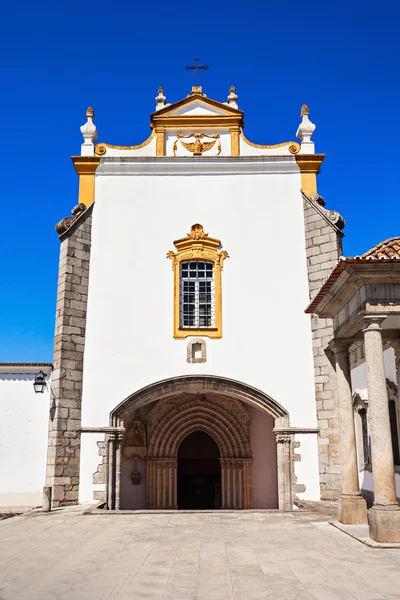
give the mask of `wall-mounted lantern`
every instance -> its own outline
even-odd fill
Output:
[[[42,371],[38,371],[40,372],[35,375],[35,377],[33,385],[35,393],[43,393],[46,387],[46,376],[44,372]]]

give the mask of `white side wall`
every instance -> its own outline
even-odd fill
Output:
[[[368,394],[367,389],[367,374],[366,363],[364,362],[355,368],[351,370],[351,377],[352,387],[353,391],[358,390],[366,390],[366,398]],[[384,351],[384,363],[386,378],[393,382],[397,384],[395,360],[395,356],[393,348],[389,348]]]
[[[121,164],[102,162],[96,174],[96,202],[94,208],[85,354],[82,426],[103,426],[108,424],[110,411],[130,394],[144,386],[163,379],[186,374],[211,374],[236,379],[266,392],[287,409],[293,426],[316,427],[310,323],[304,312],[308,299],[304,227],[300,174],[294,158],[268,160],[260,158],[252,162],[245,158],[229,162],[220,157],[214,162],[191,159],[189,167],[179,159],[131,164],[126,161]],[[223,339],[207,341],[207,362],[203,364],[186,363],[186,341],[173,339],[173,273],[166,252],[174,249],[173,240],[183,237],[197,221],[211,236],[219,238],[231,257],[225,261],[223,275]],[[317,446],[314,440],[306,440],[302,449],[302,461],[296,467],[299,482],[307,486],[304,498],[319,499]],[[94,436],[83,436],[81,466],[81,501],[92,500],[91,477],[99,462]]]
[[[24,507],[41,505],[42,499],[42,489],[45,484],[46,462],[48,431],[49,405],[50,400],[49,388],[43,393],[35,393],[33,387],[34,374],[0,374],[0,507]]]

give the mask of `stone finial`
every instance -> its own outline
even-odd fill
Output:
[[[310,121],[309,116],[309,110],[308,106],[304,104],[301,109],[301,115],[302,121],[299,126],[296,133],[296,137],[301,141],[301,148],[300,153],[306,153],[311,154],[315,153],[315,149],[314,144],[311,140],[313,134],[316,127],[316,125]]]
[[[167,106],[166,101],[166,96],[164,95],[164,91],[162,87],[158,87],[158,94],[155,99],[156,101],[156,111],[158,111],[162,109],[166,106]]]
[[[98,138],[97,129],[93,122],[94,116],[94,111],[92,107],[88,107],[86,113],[87,121],[80,129],[84,142],[81,147],[81,156],[94,156],[94,142],[96,142]]]
[[[301,118],[306,115],[308,115],[310,114],[308,106],[305,104],[303,104],[301,110],[300,116]]]
[[[238,99],[238,95],[236,94],[236,90],[234,86],[231,86],[229,92],[230,90],[230,92],[227,99],[227,104],[237,109],[238,107],[237,101]]]

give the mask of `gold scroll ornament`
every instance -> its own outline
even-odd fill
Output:
[[[202,156],[202,154],[210,150],[215,144],[218,139],[217,152],[216,157],[221,153],[221,148],[220,135],[218,134],[208,135],[200,133],[196,133],[185,136],[181,133],[177,133],[177,138],[174,143],[173,148],[173,153],[176,157],[177,147],[178,141],[182,142],[181,143],[188,151],[193,153],[193,156]],[[187,139],[189,138],[195,138],[194,142],[184,142],[183,139]],[[200,141],[204,138],[208,138],[213,140],[209,142],[204,142]]]

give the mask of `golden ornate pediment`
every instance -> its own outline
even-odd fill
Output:
[[[228,105],[206,97],[201,91],[194,91],[188,97],[163,108],[151,114],[151,127],[158,128],[162,127],[171,128],[210,128],[238,126],[242,127],[244,125],[243,120],[244,113],[238,109],[232,107]]]

